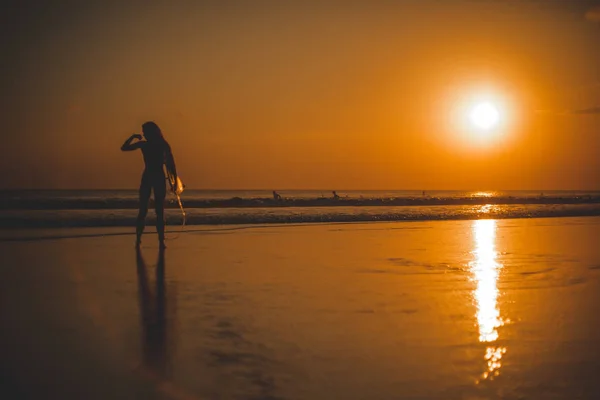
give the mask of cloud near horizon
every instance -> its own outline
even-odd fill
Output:
[[[587,11],[585,16],[587,20],[595,22],[600,22],[600,5],[596,5]]]
[[[600,114],[600,106],[596,106],[594,107],[593,107],[582,109],[572,111],[573,114]]]
[[[541,114],[564,115],[587,115],[600,114],[600,106],[591,107],[582,109],[566,110],[559,110],[541,109],[535,110],[535,114]]]

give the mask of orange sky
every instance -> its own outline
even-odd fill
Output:
[[[591,11],[598,1],[532,0],[528,1],[408,0],[324,2],[308,1],[190,1],[152,2],[74,2],[65,1],[51,7],[42,2],[24,1],[3,17],[3,44],[8,56],[2,67],[4,129],[1,188],[137,188],[143,164],[140,154],[119,152],[120,145],[148,119],[160,124],[174,151],[180,173],[188,188],[303,189],[600,189],[600,13]],[[486,93],[501,104],[502,123],[488,140],[476,139],[472,128],[462,120],[473,98]]]

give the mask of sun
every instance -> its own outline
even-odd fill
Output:
[[[470,113],[470,120],[473,125],[478,128],[485,130],[490,130],[498,124],[500,117],[498,110],[492,103],[487,102],[479,103],[473,107]]]

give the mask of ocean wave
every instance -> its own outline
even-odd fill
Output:
[[[600,204],[593,204],[535,204],[502,205],[495,204],[473,205],[419,206],[394,206],[334,207],[243,208],[216,208],[212,209],[200,208],[186,209],[186,225],[240,225],[244,224],[350,222],[448,220],[480,219],[484,218],[495,219],[592,216],[600,216]],[[0,212],[0,228],[80,227],[106,227],[135,226],[136,212],[130,208],[118,210],[13,210]],[[166,213],[167,225],[171,228],[182,224],[183,220],[179,210],[169,209]],[[147,221],[148,226],[154,224],[155,219],[150,211]]]
[[[560,204],[564,205],[587,204],[600,204],[600,196],[587,195],[571,196],[555,196],[522,197],[516,196],[491,196],[431,197],[427,196],[417,197],[376,197],[372,198],[364,197],[359,198],[343,197],[338,199],[328,198],[285,198],[281,200],[275,200],[271,198],[251,198],[233,197],[228,199],[182,198],[183,203],[185,208],[251,208],[320,207],[382,207],[405,206],[447,206],[452,205],[473,206],[490,204],[495,205],[543,205]],[[105,198],[99,197],[80,198],[58,197],[43,198],[31,197],[6,196],[0,199],[0,210],[105,210],[136,209],[139,205],[139,199],[132,197]],[[169,199],[166,208],[178,208],[177,202],[173,199]],[[154,207],[151,199],[149,207]]]

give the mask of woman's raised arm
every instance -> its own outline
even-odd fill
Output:
[[[133,134],[133,135],[129,137],[121,147],[122,152],[123,151],[132,151],[141,148],[142,142],[138,141],[138,142],[132,144],[131,142],[135,139],[141,140],[142,136],[138,134]]]

